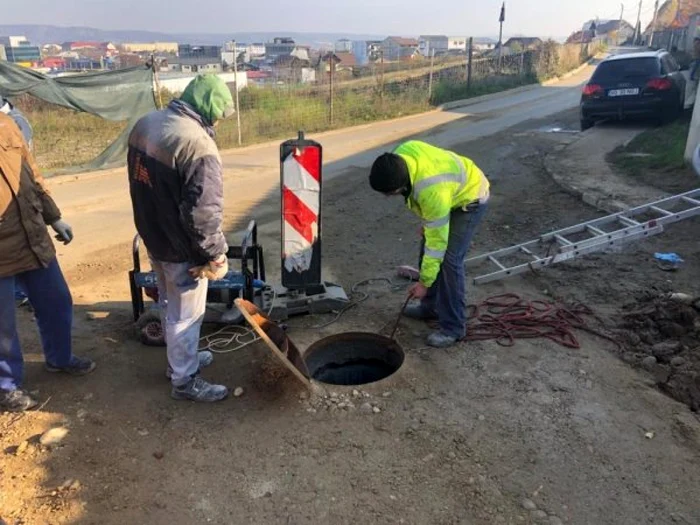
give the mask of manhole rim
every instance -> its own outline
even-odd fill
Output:
[[[318,340],[312,344],[303,352],[302,357],[306,365],[309,372],[310,379],[316,383],[329,387],[340,388],[353,388],[359,386],[365,387],[385,382],[392,379],[400,372],[406,361],[406,353],[401,345],[395,340],[383,335],[371,332],[345,332],[328,336]],[[336,342],[357,341],[358,339],[381,344],[385,346],[387,352],[391,352],[395,354],[398,359],[398,363],[394,371],[388,375],[378,380],[367,383],[359,383],[355,385],[347,385],[324,382],[313,377],[315,369],[309,366],[309,358],[320,351],[325,350],[327,346],[331,345]]]

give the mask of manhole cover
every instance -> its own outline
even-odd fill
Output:
[[[397,342],[384,336],[370,333],[344,333],[322,339],[310,346],[304,355],[304,360],[312,378],[323,383],[337,385],[361,385],[375,382],[386,378],[397,372],[404,362],[404,352]]]

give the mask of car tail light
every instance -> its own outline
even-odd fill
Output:
[[[670,90],[673,84],[669,79],[665,78],[656,78],[649,81],[646,86],[649,89],[657,91],[663,91]]]
[[[602,86],[595,84],[588,84],[584,87],[583,91],[583,95],[586,96],[595,96],[602,95],[604,90],[603,90]]]

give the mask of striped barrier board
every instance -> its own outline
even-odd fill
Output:
[[[280,148],[282,203],[282,285],[291,290],[299,290],[321,285],[321,198],[322,176],[322,146],[316,142],[305,139],[301,131],[297,139],[284,142]]]

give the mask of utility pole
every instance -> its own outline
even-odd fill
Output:
[[[654,34],[656,30],[657,24],[659,5],[659,0],[655,0],[654,13],[652,24],[650,37],[648,45],[650,47],[652,47],[654,38]]]
[[[618,28],[616,42],[616,46],[619,47],[620,45],[620,37],[624,12],[624,4],[621,4],[621,9],[620,18],[618,24]]]
[[[473,55],[473,37],[469,37],[468,41],[467,58],[467,89],[470,90],[471,88],[472,77]]]
[[[635,27],[635,33],[633,43],[634,45],[640,38],[641,40],[641,15],[643,0],[639,0],[638,12],[637,21]],[[639,30],[639,35],[638,33]]]
[[[502,40],[503,32],[503,25],[505,21],[505,2],[503,2],[499,18],[500,29],[499,30],[499,44],[498,67],[498,72],[500,73],[502,68],[503,48],[503,38]]]
[[[238,74],[237,61],[238,57],[237,46],[235,39],[233,42],[234,56],[234,78],[235,100],[235,107],[237,122],[237,133],[238,145],[242,146],[241,118],[240,114]]]

